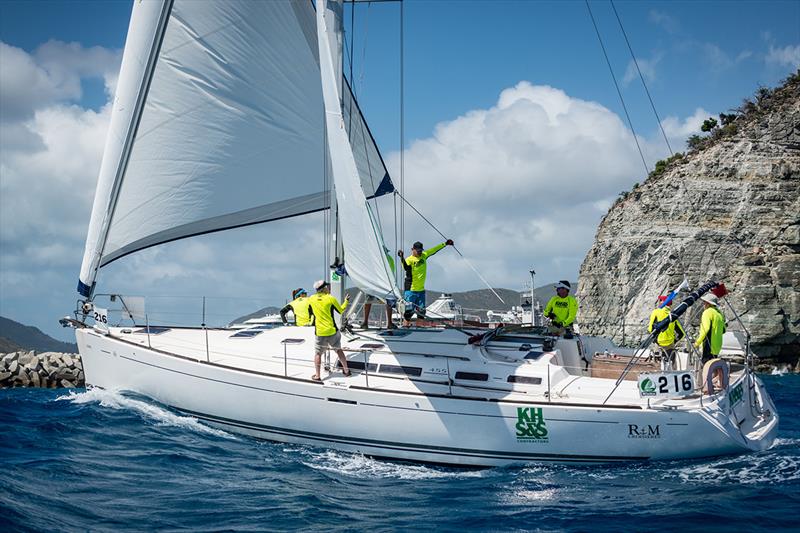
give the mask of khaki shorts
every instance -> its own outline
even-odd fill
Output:
[[[336,332],[334,335],[328,336],[315,336],[315,354],[322,354],[327,348],[336,349],[341,349],[341,336],[340,332]]]
[[[371,295],[367,295],[365,300],[365,304],[384,303],[386,303],[382,300],[376,297]]]

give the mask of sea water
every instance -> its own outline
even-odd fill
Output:
[[[97,390],[12,389],[0,391],[0,530],[86,531],[186,529],[190,530],[435,531],[491,530],[496,531],[768,531],[800,529],[800,374],[763,376],[781,417],[779,437],[773,448],[765,452],[701,460],[601,466],[544,465],[468,470],[374,460],[359,455],[305,446],[266,442],[217,430],[145,398]]]

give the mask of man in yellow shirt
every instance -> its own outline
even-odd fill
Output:
[[[410,326],[410,320],[415,312],[419,318],[425,318],[425,284],[427,272],[427,259],[442,249],[446,246],[454,246],[453,239],[448,239],[447,241],[424,251],[422,243],[418,241],[413,244],[412,249],[412,255],[405,259],[402,250],[397,252],[404,263],[405,275],[404,294],[404,299],[412,304],[404,313],[404,326]]]
[[[718,308],[718,297],[710,293],[706,293],[700,298],[704,303],[704,310],[701,316],[700,330],[694,346],[699,349],[702,344],[702,363],[719,356],[722,346],[723,335],[726,329],[726,324],[724,316]]]
[[[573,333],[572,326],[575,320],[577,314],[578,306],[577,300],[568,293],[571,289],[571,284],[565,280],[561,280],[555,286],[557,295],[552,297],[547,304],[543,312],[546,317],[551,319],[550,332],[557,335],[564,335],[565,338],[572,338]]]
[[[306,291],[302,288],[298,288],[292,292],[292,298],[294,299],[280,310],[280,315],[284,325],[288,325],[288,321],[286,315],[289,311],[293,312],[295,319],[295,325],[300,326],[306,326],[311,325],[311,319],[309,313],[309,299]]]
[[[668,325],[668,327],[657,336],[656,343],[660,350],[671,359],[674,355],[675,351],[675,344],[685,337],[685,332],[679,321],[675,320]],[[669,317],[671,310],[669,304],[662,307],[657,307],[651,313],[649,321],[648,331],[653,332],[653,325]],[[667,300],[667,296],[662,295],[658,299],[658,304]]]
[[[337,299],[330,294],[330,286],[327,281],[319,280],[313,285],[317,293],[309,298],[309,310],[315,329],[315,374],[311,379],[315,381],[321,381],[320,373],[321,365],[321,355],[328,348],[335,349],[342,367],[344,375],[349,377],[351,375],[345,355],[341,347],[341,335],[334,319],[333,310],[343,313],[349,302],[346,296],[344,303],[340,304]]]

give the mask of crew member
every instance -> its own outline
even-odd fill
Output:
[[[292,291],[292,301],[285,306],[280,311],[280,315],[284,325],[289,324],[286,316],[289,311],[293,312],[295,319],[295,324],[298,326],[307,326],[311,324],[311,321],[309,313],[309,304],[307,292],[302,287]]]
[[[680,323],[677,319],[669,323],[666,329],[657,335],[656,343],[661,352],[671,360],[675,353],[675,346],[681,339],[685,337],[685,331]],[[662,295],[658,297],[657,307],[651,313],[649,321],[648,331],[652,333],[655,324],[669,317],[671,310],[670,305],[659,308],[660,303],[667,300],[667,296]]]
[[[694,346],[699,349],[702,345],[702,363],[719,356],[722,347],[723,335],[726,329],[726,322],[724,317],[718,306],[718,297],[711,293],[706,293],[700,298],[704,303],[704,310],[701,316],[700,330]]]
[[[425,283],[427,271],[427,259],[445,247],[454,245],[453,239],[449,239],[445,242],[423,251],[423,244],[418,241],[412,245],[412,256],[405,258],[402,250],[398,251],[398,255],[403,260],[405,272],[404,293],[404,299],[412,304],[404,313],[404,326],[411,326],[410,321],[415,312],[419,318],[425,318]]]
[[[578,308],[577,300],[573,296],[569,295],[571,288],[569,281],[561,280],[554,286],[556,290],[557,295],[552,297],[547,304],[544,310],[544,315],[550,319],[551,323],[549,328],[551,333],[557,335],[564,335],[565,338],[572,338],[573,334],[572,327],[576,317]]]
[[[312,376],[312,380],[320,381],[321,355],[328,348],[335,348],[345,376],[350,376],[347,360],[341,346],[341,335],[334,319],[334,310],[343,313],[349,302],[348,296],[341,305],[336,298],[330,294],[330,286],[327,281],[319,280],[313,285],[317,293],[308,299],[308,310],[315,328],[315,353],[314,364],[316,373]]]

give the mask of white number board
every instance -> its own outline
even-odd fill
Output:
[[[685,396],[691,394],[694,390],[694,377],[692,372],[663,372],[659,373],[640,373],[638,379],[638,389],[641,397],[661,397],[672,398]]]
[[[98,307],[94,307],[92,314],[96,326],[102,329],[108,329],[108,313],[107,309],[100,308]]]

